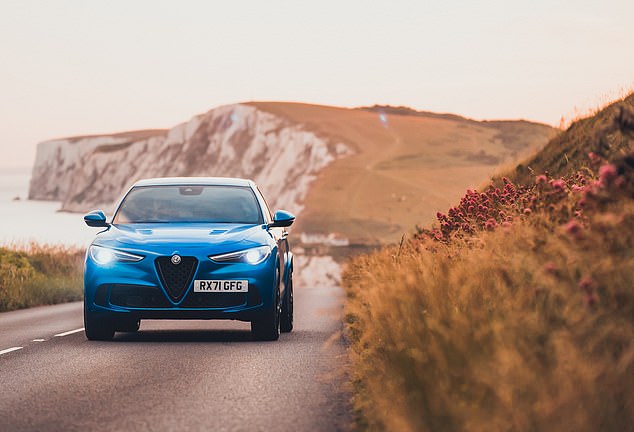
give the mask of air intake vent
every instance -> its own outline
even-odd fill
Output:
[[[197,259],[194,257],[180,257],[178,264],[174,264],[172,257],[166,256],[156,258],[155,263],[161,283],[172,300],[176,302],[180,301],[192,280],[196,271]]]
[[[171,305],[167,300],[162,290],[158,287],[141,286],[121,284],[116,284],[111,286],[110,299],[110,303],[118,306],[140,308],[157,308],[170,307]]]

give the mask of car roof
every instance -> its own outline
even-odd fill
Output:
[[[180,185],[200,185],[245,186],[255,186],[254,182],[250,180],[240,178],[218,177],[165,177],[163,178],[152,178],[140,180],[135,183],[132,187],[141,186],[157,186]]]

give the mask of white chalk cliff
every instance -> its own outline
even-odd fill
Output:
[[[38,146],[29,192],[29,199],[62,201],[62,210],[81,212],[100,207],[110,212],[124,191],[137,180],[144,178],[171,176],[221,176],[251,178],[257,183],[273,208],[282,208],[299,213],[310,184],[321,169],[336,159],[351,152],[343,143],[325,140],[299,124],[293,124],[282,118],[250,105],[236,104],[219,107],[166,131],[143,131],[104,136],[78,137],[41,142]]]

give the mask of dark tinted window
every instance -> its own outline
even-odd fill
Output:
[[[207,186],[193,185],[191,186],[164,186],[136,187],[128,193],[116,214],[114,220],[114,224],[137,223],[167,223],[171,222],[218,223],[234,223],[257,224],[263,223],[261,211],[254,193],[249,187],[220,186]]]

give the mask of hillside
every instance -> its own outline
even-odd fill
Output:
[[[469,190],[445,213],[438,213],[436,224],[423,228],[405,242],[353,259],[343,273],[343,284],[347,292],[346,317],[359,430],[414,431],[507,430],[532,431],[629,431],[634,420],[634,255],[634,99],[632,95],[589,118],[578,121],[506,177],[479,191]]]
[[[284,208],[302,214],[294,230],[314,234],[337,233],[355,243],[384,243],[396,241],[417,223],[430,221],[437,210],[445,208],[458,197],[465,187],[474,187],[486,179],[498,165],[544,145],[554,130],[548,126],[522,121],[478,122],[454,115],[419,112],[402,108],[382,107],[351,109],[295,103],[256,102],[219,107],[168,130],[141,131],[110,135],[77,137],[49,141],[39,144],[28,198],[62,201],[62,210],[80,212],[100,207],[110,210],[123,191],[138,178],[162,176],[234,176],[254,178],[275,208]]]
[[[304,211],[296,226],[299,231],[327,232],[340,231],[355,241],[374,242],[396,242],[416,224],[431,222],[437,210],[445,209],[458,198],[466,187],[475,187],[488,177],[499,164],[515,159],[524,152],[539,148],[554,134],[553,129],[547,126],[523,121],[495,122],[477,122],[457,116],[441,117],[432,113],[421,113],[413,111],[405,115],[384,110],[348,109],[304,104],[259,102],[250,104],[285,119],[294,124],[301,124],[327,140],[345,143],[352,151],[351,155],[338,159],[324,168],[306,195]]]
[[[588,156],[591,152],[599,160],[613,160],[628,153],[632,144],[631,132],[634,128],[634,93],[620,100],[612,103],[594,115],[575,122],[564,132],[553,139],[537,154],[518,166],[514,172],[507,174],[511,178],[522,183],[530,182],[534,177],[535,173],[547,173],[554,177],[562,176],[576,171],[588,164]]]
[[[316,174],[333,160],[347,153],[346,145],[335,142],[326,142],[310,131],[247,105],[238,104],[213,109],[167,131],[142,131],[100,136],[73,137],[39,143],[29,190],[29,199],[62,200],[62,210],[80,212],[96,208],[112,211],[116,201],[131,184],[142,178],[169,176],[220,176],[253,178],[268,197],[272,197],[272,205],[300,213],[307,187]]]

